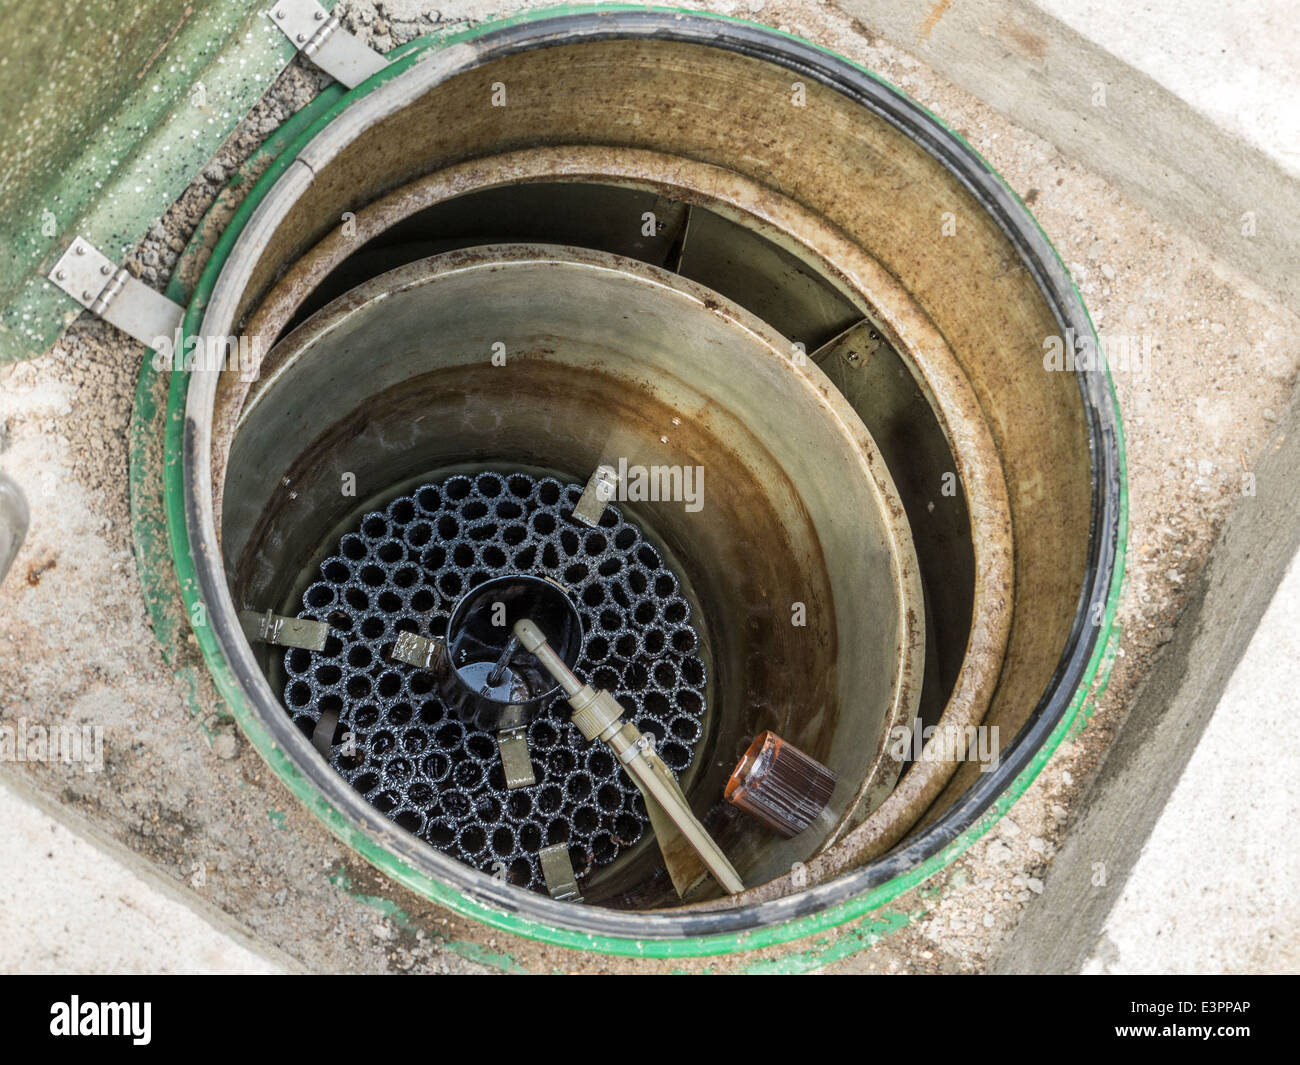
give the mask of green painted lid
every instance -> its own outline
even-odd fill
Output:
[[[43,354],[82,308],[44,278],[74,236],[81,235],[118,263],[185,188],[293,56],[294,46],[267,17],[267,0],[47,0],[0,0],[4,39],[0,52],[0,263],[0,364]]]

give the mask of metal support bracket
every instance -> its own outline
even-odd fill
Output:
[[[330,627],[324,622],[280,616],[269,610],[265,612],[244,611],[239,614],[245,634],[250,640],[281,646],[304,649],[319,652],[325,649]]]
[[[347,87],[353,88],[387,66],[388,60],[353,35],[340,28],[340,21],[315,0],[281,0],[267,13],[274,23],[313,64]]]
[[[886,350],[890,347],[873,322],[866,318],[847,328],[808,355],[811,361],[821,367],[831,355],[837,355],[842,363],[850,369],[861,370],[882,350]]]
[[[445,645],[441,640],[422,637],[414,633],[404,631],[399,633],[390,653],[390,660],[410,665],[423,670],[439,671],[445,653]]]
[[[79,303],[141,343],[156,349],[161,338],[172,341],[182,321],[184,308],[131,275],[125,267],[118,267],[110,259],[79,235],[68,247],[47,276],[52,283]]]
[[[323,757],[327,760],[331,757],[333,748],[333,737],[338,725],[339,715],[339,710],[324,710],[317,722],[311,738],[313,745]]]
[[[507,789],[512,790],[535,785],[536,781],[525,729],[523,727],[499,731],[497,735],[498,746]]]
[[[541,849],[538,853],[539,863],[551,898],[561,901],[576,902],[580,903],[584,901],[578,887],[567,844],[557,844]]]
[[[573,511],[574,518],[593,528],[598,526],[608,502],[616,493],[619,479],[617,471],[609,465],[600,465],[591,475]]]

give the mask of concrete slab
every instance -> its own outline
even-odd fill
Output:
[[[1244,498],[1230,516],[1206,568],[1191,582],[1189,606],[1137,691],[1102,767],[1076,809],[1075,822],[1054,862],[1041,899],[1026,915],[996,965],[1003,972],[1150,971],[1265,971],[1295,967],[1300,928],[1294,909],[1297,741],[1291,724],[1297,705],[1294,621],[1298,604],[1295,557],[1300,543],[1300,499],[1294,480],[1300,465],[1300,398],[1296,399],[1252,470],[1256,494]]]
[[[1295,909],[1295,885],[1300,882],[1300,851],[1294,846],[1300,817],[1300,734],[1294,726],[1300,682],[1300,556],[1294,557],[1175,789],[1164,808],[1082,972],[1089,973],[1300,973],[1300,920]]]
[[[143,869],[138,859],[126,859],[76,833],[24,795],[0,781],[0,870],[0,971],[11,973],[218,973],[261,974],[287,971],[285,960],[273,960],[242,937],[204,917],[174,887]]]
[[[1230,5],[1187,2],[1183,0],[1145,0],[1140,5],[1118,0],[1036,0],[1038,7],[1119,60],[1136,69],[1210,119],[1219,129],[1237,136],[1260,153],[1278,162],[1293,174],[1300,174],[1300,110],[1294,105],[1300,94],[1300,35],[1295,32],[1294,8],[1277,0],[1238,0]]]

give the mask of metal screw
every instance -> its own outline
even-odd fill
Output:
[[[111,267],[106,264],[100,267],[100,273],[106,276],[111,273]]]
[[[64,280],[66,277],[66,271],[61,269],[57,271],[55,276],[57,280]]]
[[[75,255],[82,256],[85,254],[85,247],[79,243],[74,246]]]

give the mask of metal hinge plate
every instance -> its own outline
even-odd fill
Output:
[[[353,88],[386,66],[388,62],[384,57],[357,38],[340,28],[340,21],[315,0],[282,0],[267,12],[273,23],[294,43],[295,47],[321,69],[348,88]]]
[[[125,267],[118,267],[105,255],[83,238],[76,237],[47,276],[51,282],[82,305],[146,346],[156,348],[161,337],[171,342],[182,321],[184,308],[131,275]]]

